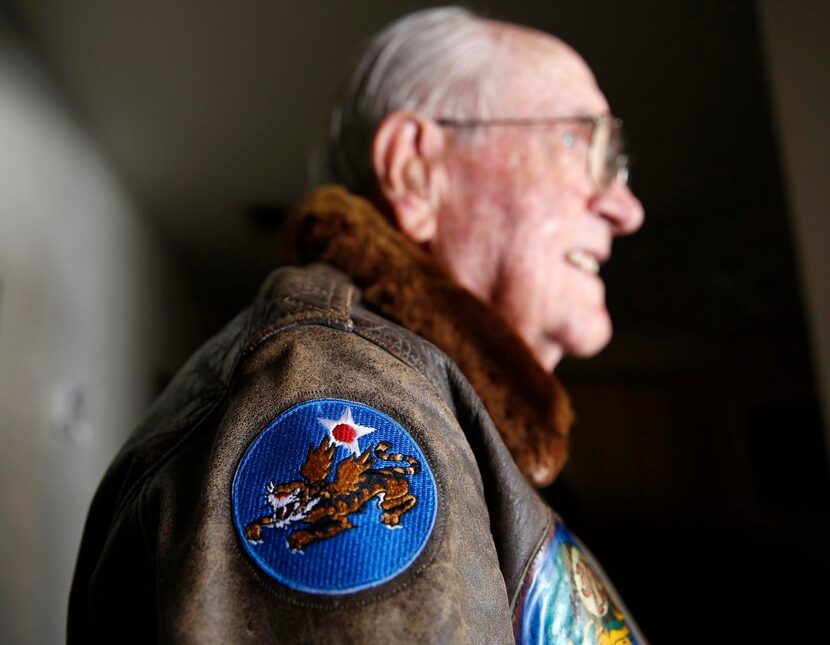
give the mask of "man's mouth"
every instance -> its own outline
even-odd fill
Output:
[[[600,263],[596,256],[588,251],[581,249],[576,249],[566,252],[565,257],[566,261],[572,266],[585,272],[591,275],[599,275]]]

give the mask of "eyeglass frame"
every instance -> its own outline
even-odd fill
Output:
[[[576,123],[592,125],[588,157],[588,175],[600,194],[604,194],[618,181],[625,186],[628,182],[631,157],[623,152],[624,148],[622,134],[623,120],[609,113],[593,115],[578,115],[542,118],[514,118],[468,119],[464,120],[440,117],[432,119],[438,126],[463,129],[470,129],[482,127],[540,127],[556,125],[563,123]],[[606,157],[603,163],[602,168],[609,178],[605,186],[595,175],[592,166],[592,160],[596,150],[596,134],[604,121],[610,125],[610,133],[618,132],[620,140],[619,148],[620,153],[612,158]]]

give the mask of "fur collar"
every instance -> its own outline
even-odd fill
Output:
[[[362,299],[370,307],[439,347],[457,364],[483,402],[517,464],[530,482],[537,486],[549,485],[561,469],[567,457],[567,438],[573,416],[567,394],[555,376],[544,372],[527,346],[495,312],[453,281],[424,250],[397,231],[368,201],[333,186],[319,189],[295,210],[289,222],[289,239],[298,262],[324,261],[347,273],[362,290]]]

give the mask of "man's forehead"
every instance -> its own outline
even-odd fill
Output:
[[[496,81],[505,86],[503,97],[506,103],[517,102],[521,105],[513,105],[509,116],[533,117],[605,112],[609,109],[606,100],[599,88],[590,67],[576,51],[563,41],[549,34],[525,27],[505,23],[491,22],[492,27],[501,39],[505,58],[505,73]],[[516,113],[515,109],[521,109],[522,113]]]

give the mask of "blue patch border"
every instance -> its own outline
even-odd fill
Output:
[[[433,539],[438,518],[440,501],[440,487],[426,454],[410,431],[394,418],[382,411],[366,404],[346,399],[329,397],[320,397],[295,403],[281,412],[259,431],[246,449],[236,468],[231,489],[231,505],[235,532],[246,553],[257,569],[291,590],[322,596],[342,596],[373,589],[393,580],[412,567]],[[303,409],[321,403],[333,403],[364,410],[381,417],[396,427],[408,437],[422,464],[422,473],[428,477],[431,484],[433,497],[433,508],[428,527],[424,532],[421,543],[408,560],[387,575],[369,582],[345,588],[323,589],[306,585],[298,581],[290,579],[278,572],[261,556],[254,551],[254,547],[244,535],[245,520],[240,515],[236,498],[240,475],[245,466],[253,457],[257,448],[275,426],[286,418],[299,412]]]

